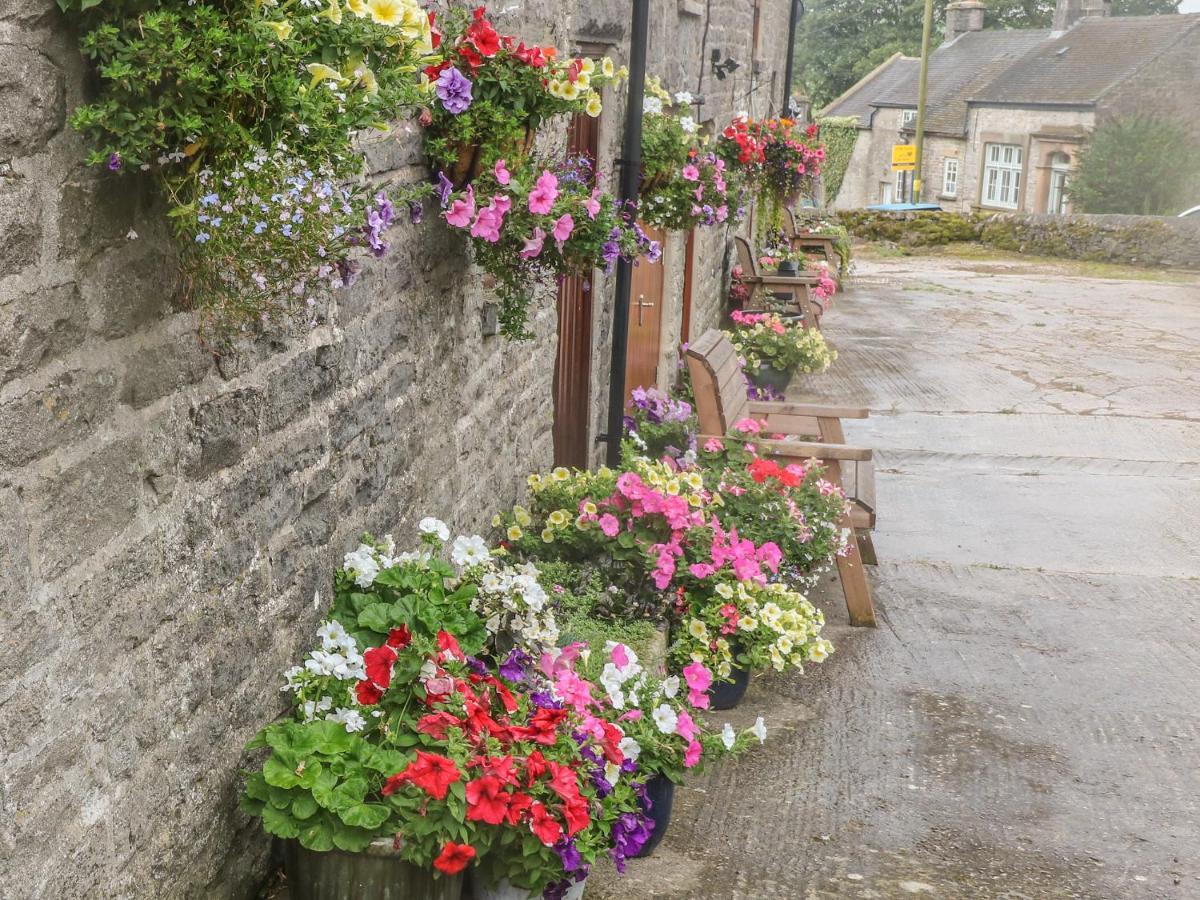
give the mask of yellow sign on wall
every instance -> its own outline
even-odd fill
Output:
[[[892,150],[891,168],[893,172],[904,171],[914,171],[916,167],[916,146],[911,144],[904,144],[900,145],[893,145]]]

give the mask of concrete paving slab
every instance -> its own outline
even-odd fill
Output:
[[[823,582],[813,595],[829,616],[836,655],[803,675],[757,678],[742,706],[722,717],[742,725],[763,714],[770,730],[766,748],[693,779],[678,794],[672,830],[653,858],[633,862],[623,879],[601,865],[588,885],[591,900],[658,898],[1200,898],[1200,451],[1200,292],[1194,284],[1056,277],[1027,264],[912,258],[862,265],[858,285],[839,298],[825,325],[842,356],[830,374],[795,385],[788,396],[867,404],[884,414],[847,425],[848,440],[877,448],[880,523],[875,542],[882,563],[871,572],[882,627],[874,631],[847,627],[836,580]]]

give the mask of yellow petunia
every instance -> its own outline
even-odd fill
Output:
[[[615,67],[612,59],[608,57],[604,57],[601,61],[600,66],[601,73],[607,78],[612,78],[615,73]]]
[[[319,63],[311,63],[305,67],[312,77],[310,88],[326,80],[333,80],[341,83],[343,80],[341,73],[337,70],[329,66]]]
[[[527,510],[520,506],[513,506],[513,517],[519,525],[526,526],[530,525],[531,521],[531,517]]]
[[[569,479],[571,475],[570,470],[561,466],[553,469],[551,473],[552,476],[555,481],[565,481]]]
[[[359,18],[365,18],[369,13],[367,6],[366,0],[346,0],[347,9],[354,15]]]
[[[588,58],[583,58],[579,61],[580,65],[580,69],[581,73],[589,76],[595,71],[596,65],[592,59]]]
[[[404,22],[407,5],[401,0],[366,0],[366,6],[372,21],[378,24],[390,27],[398,26]]]
[[[328,18],[334,24],[340,24],[342,21],[342,11],[339,0],[328,0],[328,5],[318,16]]]
[[[582,91],[587,90],[590,86],[590,74],[582,72],[577,75],[575,85]]]
[[[360,83],[364,88],[367,95],[373,97],[379,94],[379,85],[375,75],[369,68],[363,67],[356,72]]]
[[[543,542],[548,543],[552,543],[555,539],[554,533],[551,529],[547,528],[542,531],[541,535]]]
[[[602,103],[599,95],[593,91],[588,98],[585,107],[585,111],[588,116],[594,118],[598,117],[602,111]]]
[[[549,80],[547,87],[547,92],[553,97],[558,98],[562,98],[562,83],[556,80]]]
[[[547,518],[549,524],[555,527],[561,527],[567,524],[570,520],[570,516],[568,512],[562,509],[551,512]]]
[[[493,527],[499,527],[503,521],[501,517],[498,513],[493,515],[491,522]]]
[[[518,541],[523,535],[523,531],[518,525],[513,525],[508,528],[506,533],[507,537],[510,541]]]
[[[272,21],[264,22],[264,24],[274,32],[280,41],[286,41],[292,32],[294,27],[289,22],[285,21],[278,22]]]
[[[568,101],[572,101],[577,100],[580,94],[580,90],[577,84],[568,81],[561,85],[560,94],[561,98]]]
[[[597,507],[594,503],[590,501],[586,501],[583,506],[583,512],[588,515],[596,515],[597,511]]]

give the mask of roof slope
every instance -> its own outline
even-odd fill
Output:
[[[827,106],[821,113],[821,117],[858,117],[860,127],[869,127],[874,109],[872,102],[883,92],[889,91],[895,82],[910,78],[915,81],[919,65],[919,59],[895,54]]]
[[[1050,37],[1049,30],[1021,30],[968,32],[952,42],[939,47],[930,55],[926,125],[927,132],[960,135],[965,133],[967,118],[967,100],[993,77],[1009,68],[1015,61]],[[913,107],[917,105],[919,67],[914,65],[906,77],[893,80],[886,91],[873,91],[872,105]]]
[[[968,98],[973,101],[1020,104],[1092,104],[1109,89],[1129,77],[1144,64],[1158,56],[1200,25],[1200,15],[1158,15],[1131,17],[1090,17],[1082,19],[1070,30],[1031,49],[1013,64],[974,91]]]

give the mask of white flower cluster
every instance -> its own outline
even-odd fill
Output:
[[[560,633],[553,613],[547,606],[548,596],[538,580],[539,572],[533,562],[512,567],[499,565],[487,554],[476,565],[481,566],[482,573],[477,582],[479,590],[471,605],[472,610],[482,617],[490,635],[506,634],[517,644],[536,654],[556,646]],[[481,538],[459,540],[477,540],[482,544]]]
[[[655,96],[645,96],[643,102],[643,114],[661,114],[664,110],[664,105],[662,100]]]
[[[606,662],[598,680],[605,690],[614,709],[625,709],[627,701],[632,708],[639,705],[639,692],[645,687],[646,675],[633,650],[625,645],[610,641],[606,643],[605,654],[611,660]],[[614,655],[613,650],[619,648],[621,652],[616,655],[617,659],[623,659],[624,663],[619,665],[613,659]]]
[[[317,631],[322,647],[311,651],[303,666],[294,666],[285,672],[286,683],[281,690],[300,693],[309,681],[317,678],[332,677],[340,681],[359,681],[366,677],[364,661],[354,638],[334,619],[321,625]],[[300,705],[304,722],[311,722],[318,718],[343,724],[348,732],[362,731],[367,724],[362,714],[350,706],[334,709],[333,697],[321,696],[315,699],[306,699]],[[353,703],[353,687],[347,687],[347,695]]]

